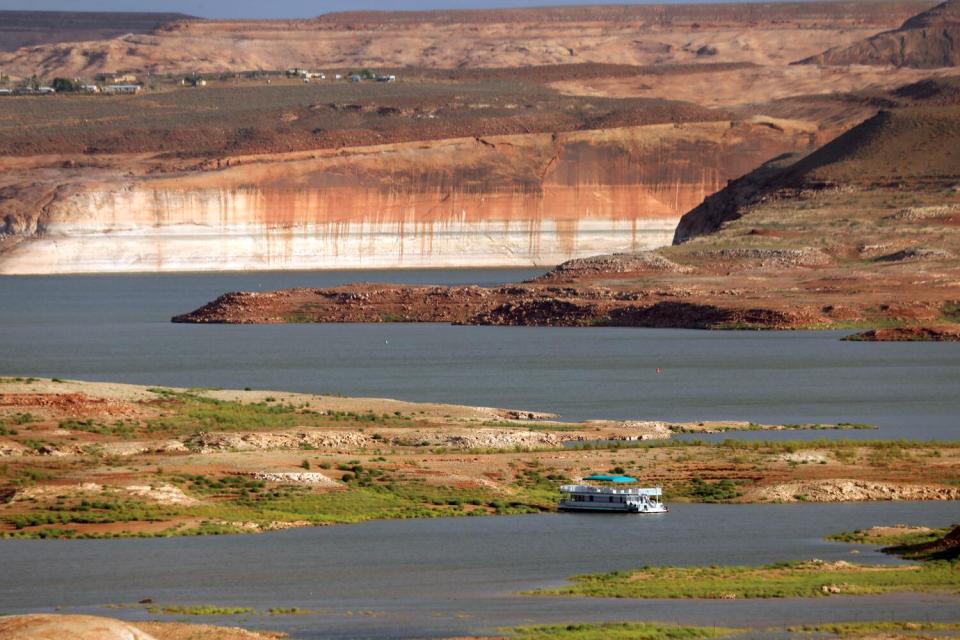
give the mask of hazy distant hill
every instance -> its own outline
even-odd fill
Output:
[[[829,65],[845,65],[854,64],[903,66],[922,68],[934,68],[960,65],[960,0],[950,0],[906,20],[899,29],[881,33],[847,47],[837,47],[799,62]]]
[[[768,64],[785,64],[834,46],[849,45],[900,23],[932,5],[929,0],[863,0],[855,3],[845,1],[603,6],[460,11],[337,13],[306,20],[179,20],[147,33],[131,33],[133,24],[125,24],[121,35],[77,42],[64,41],[80,37],[57,30],[59,41],[0,54],[0,68],[13,77],[65,75],[85,77],[110,70],[148,71],[154,74],[195,72],[208,73],[296,67],[331,68],[413,67],[430,68],[524,67],[588,62],[636,65],[718,62]],[[155,26],[158,19],[140,26]]]
[[[147,33],[167,23],[191,18],[187,15],[175,13],[101,12],[18,11],[0,11],[0,51],[12,51],[21,47],[62,42],[100,40],[130,33]]]

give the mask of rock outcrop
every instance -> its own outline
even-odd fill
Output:
[[[717,230],[726,222],[740,218],[743,214],[744,207],[752,203],[757,195],[780,174],[784,168],[799,158],[794,155],[784,155],[764,163],[757,168],[734,180],[730,180],[724,188],[706,197],[704,201],[682,216],[674,232],[673,244],[680,244],[694,237],[711,233]]]
[[[91,481],[79,484],[69,485],[54,485],[27,487],[16,491],[9,499],[10,503],[29,501],[48,501],[63,497],[68,497],[102,495],[109,495],[133,498],[164,505],[192,506],[198,504],[198,500],[187,495],[177,486],[167,483],[162,483],[151,485],[140,485],[106,486]]]
[[[339,487],[343,485],[318,472],[271,472],[263,471],[261,472],[251,472],[247,475],[256,479],[268,482],[273,482],[289,484],[296,484],[314,486]]]
[[[960,327],[951,326],[923,327],[902,327],[873,329],[853,334],[844,338],[845,341],[871,342],[960,342]]]
[[[560,438],[553,433],[534,431],[513,431],[497,429],[478,429],[467,433],[454,435],[434,434],[439,444],[448,447],[460,449],[498,449],[518,447],[523,448],[542,448],[559,446],[561,442]]]
[[[371,440],[365,433],[349,431],[312,431],[238,433],[226,432],[200,433],[185,442],[188,447],[202,454],[206,454],[221,451],[254,451],[276,449],[305,448],[326,449],[354,449],[363,447]]]
[[[933,559],[951,560],[955,560],[960,557],[960,526],[954,526],[943,538],[927,543],[905,547],[894,547],[892,550],[897,553],[901,553],[906,551],[906,557],[917,557]]]
[[[843,479],[828,479],[826,480],[810,480],[790,482],[758,489],[752,497],[757,500],[765,502],[842,502],[865,501],[916,500],[960,500],[960,488],[934,485],[923,485]]]
[[[258,293],[229,293],[191,312],[175,316],[172,322],[204,324],[240,324],[316,322],[446,322],[458,324],[504,326],[545,326],[568,327],[593,326],[705,328],[759,327],[784,329],[823,322],[823,315],[814,307],[793,304],[788,310],[738,304],[715,304],[675,299],[685,294],[667,292],[661,300],[646,292],[632,292],[597,286],[561,286],[519,285],[485,289],[474,287],[415,287],[400,285],[351,285],[332,289],[297,289]]]
[[[678,217],[733,177],[746,172],[769,156],[789,149],[806,148],[810,138],[797,132],[753,129],[741,131],[724,120],[683,125],[664,124],[554,135],[538,134],[407,143],[275,156],[215,170],[196,170],[169,177],[138,177],[78,172],[74,183],[51,194],[42,206],[20,206],[44,218],[40,234],[37,223],[26,219],[16,227],[24,240],[0,254],[0,274],[91,272],[279,269],[520,266],[554,265],[573,258],[613,252],[635,252],[669,244]]]

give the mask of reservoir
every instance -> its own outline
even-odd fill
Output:
[[[751,438],[844,437],[956,440],[960,434],[960,343],[842,343],[843,332],[720,332],[610,328],[463,327],[431,324],[174,325],[169,317],[195,308],[227,291],[330,286],[357,281],[495,285],[530,278],[539,272],[519,270],[406,271],[0,277],[0,375],[42,376],[188,387],[244,387],[520,408],[558,413],[565,419],[732,419],[759,422],[857,422],[878,424],[878,431],[746,432],[734,436]],[[569,514],[385,521],[346,526],[297,529],[260,535],[108,540],[0,540],[0,613],[60,610],[137,619],[156,618],[135,602],[148,597],[158,604],[212,604],[255,608],[259,613],[188,620],[287,631],[295,638],[423,638],[495,633],[498,627],[528,624],[628,620],[774,628],[797,623],[895,619],[956,621],[956,597],[936,594],[729,601],[559,599],[519,595],[522,591],[558,585],[571,575],[652,565],[753,564],[814,558],[888,563],[896,560],[865,546],[853,557],[852,546],[823,540],[830,533],[876,525],[904,523],[943,526],[960,521],[956,502],[742,505],[677,504],[668,515]],[[269,616],[269,607],[301,607],[310,615]]]
[[[157,539],[91,540],[0,540],[0,601],[4,610],[24,612],[54,608],[134,619],[156,617],[140,607],[102,608],[106,605],[131,605],[146,597],[158,604],[212,604],[254,607],[259,615],[190,619],[288,631],[296,638],[422,638],[490,632],[501,626],[598,620],[645,620],[732,626],[773,627],[804,622],[872,620],[957,620],[956,597],[932,594],[727,601],[549,598],[517,595],[519,591],[558,585],[570,575],[660,565],[756,564],[813,558],[888,563],[896,560],[864,546],[856,556],[851,545],[824,541],[825,534],[882,524],[908,523],[943,526],[957,520],[960,509],[952,502],[765,505],[677,504],[669,514],[642,516],[615,514],[556,514],[384,521],[353,525],[288,530],[269,534]],[[314,615],[264,616],[268,607],[299,607],[315,611]]]
[[[188,387],[258,388],[505,407],[554,412],[568,420],[596,418],[688,420],[729,419],[784,423],[819,422],[854,422],[878,424],[880,431],[744,433],[734,437],[765,438],[828,437],[947,439],[960,438],[960,343],[856,343],[839,341],[845,332],[721,332],[657,329],[601,328],[469,327],[428,324],[314,324],[243,326],[170,324],[170,316],[193,309],[227,291],[334,286],[354,281],[495,285],[534,277],[540,270],[483,270],[439,270],[16,277],[0,277],[0,372],[6,375],[27,375]]]

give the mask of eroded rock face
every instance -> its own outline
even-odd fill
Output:
[[[263,471],[261,472],[252,472],[247,474],[256,479],[269,482],[273,482],[306,485],[338,487],[343,485],[318,472],[273,472]]]
[[[741,175],[772,155],[807,146],[809,138],[794,131],[742,129],[722,121],[675,125],[655,125],[553,135],[537,134],[480,139],[458,139],[317,152],[311,156],[277,156],[218,170],[198,170],[174,177],[95,177],[56,193],[44,207],[45,229],[0,254],[0,274],[39,273],[272,269],[522,266],[554,265],[573,258],[613,252],[637,252],[669,244],[678,218],[733,177]]]
[[[755,497],[761,501],[778,502],[840,502],[863,501],[908,500],[953,500],[960,499],[960,488],[930,485],[902,484],[895,483],[845,479],[828,479],[791,482],[759,489]]]
[[[306,431],[293,432],[225,433],[201,433],[188,441],[187,446],[203,454],[226,450],[248,451],[310,447],[320,449],[363,448],[371,438],[360,432]]]
[[[444,437],[442,434],[437,434],[442,444],[451,447],[461,449],[525,447],[536,448],[558,446],[561,441],[555,434],[535,431],[507,431],[495,429],[479,429],[469,433]]]
[[[190,506],[198,504],[198,500],[187,495],[177,486],[167,483],[162,483],[151,485],[128,485],[112,487],[92,482],[86,482],[81,484],[36,486],[19,489],[10,497],[9,502],[36,501],[51,501],[57,498],[97,495],[103,495],[126,496],[165,505],[173,505]]]
[[[0,640],[155,640],[153,636],[119,620],[94,616],[80,615],[31,614],[23,615],[0,617]]]

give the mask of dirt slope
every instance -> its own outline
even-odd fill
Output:
[[[805,189],[837,188],[906,181],[936,181],[960,178],[960,106],[924,107],[882,112],[812,153],[799,159],[787,156],[775,159],[732,183],[683,216],[676,230],[674,243],[679,244],[694,237],[716,231],[726,222],[740,218],[753,207],[776,198],[791,197]]]
[[[818,55],[802,60],[800,64],[843,65],[891,65],[900,67],[934,68],[960,65],[960,0],[948,0],[943,3],[908,19],[898,29],[878,34],[853,45],[836,47]]]
[[[189,16],[177,13],[50,11],[0,11],[0,51],[14,51],[19,48],[63,42],[92,41],[113,38],[127,34],[148,33],[164,25],[179,21],[195,19]]]

